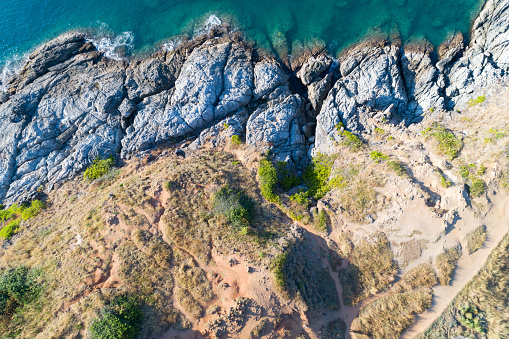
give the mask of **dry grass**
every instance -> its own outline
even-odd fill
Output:
[[[458,248],[450,248],[441,253],[437,256],[435,261],[438,273],[438,279],[441,285],[446,286],[450,284],[457,262],[461,256],[461,250]]]
[[[436,286],[437,281],[432,264],[421,264],[404,274],[401,280],[390,290],[388,295],[384,296],[360,310],[358,317],[353,322],[351,328],[355,333],[364,335],[370,338],[397,338],[414,322],[415,315],[424,311],[431,306],[432,296],[432,292],[431,287]]]
[[[176,297],[181,306],[194,318],[199,318],[201,317],[203,313],[203,309],[201,305],[196,301],[188,290],[179,288],[176,292]]]
[[[197,309],[215,298],[207,276],[200,266],[210,263],[212,246],[222,253],[229,253],[234,249],[242,251],[248,258],[264,263],[281,251],[272,245],[288,230],[283,214],[262,200],[253,173],[239,165],[233,165],[233,156],[224,153],[203,151],[184,159],[173,156],[149,163],[135,160],[128,166],[121,169],[116,176],[100,182],[88,182],[79,178],[64,185],[49,195],[47,209],[32,219],[25,221],[19,233],[12,238],[12,245],[0,248],[0,271],[21,264],[42,269],[45,288],[37,302],[24,308],[22,314],[17,315],[17,322],[0,322],[3,335],[18,333],[18,338],[41,338],[84,337],[88,335],[90,321],[103,306],[117,294],[126,292],[137,296],[141,300],[144,317],[141,337],[155,336],[169,328],[181,329],[190,327],[190,321],[174,307],[175,290],[180,290],[178,297],[193,316],[199,316]],[[223,184],[244,188],[255,202],[256,218],[249,224],[254,235],[243,235],[233,230],[225,218],[211,214],[213,192]],[[163,184],[172,180],[169,197],[164,191]]]
[[[361,334],[374,339],[398,338],[414,321],[414,314],[423,312],[431,306],[432,296],[432,291],[428,287],[407,292],[390,294],[382,297],[360,310],[358,317],[352,323],[351,330],[355,333]]]
[[[368,240],[362,240],[359,244],[355,245],[351,257],[349,266],[345,269],[339,270],[339,275],[343,291],[343,297],[346,305],[356,305],[362,300],[378,291],[385,289],[393,280],[397,272],[397,266],[393,258],[393,254],[387,237],[382,233],[376,233]]]
[[[479,225],[475,230],[466,235],[467,243],[468,253],[471,254],[475,252],[482,247],[485,241],[487,236],[486,231],[486,227],[483,225]]]
[[[442,314],[419,338],[436,339],[447,337],[490,338],[508,338],[509,329],[509,233],[504,238],[490,255],[480,272],[468,283]],[[480,322],[483,333],[477,332],[461,324],[461,309],[465,304],[477,310],[479,316],[484,320]]]

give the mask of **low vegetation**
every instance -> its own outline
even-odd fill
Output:
[[[279,202],[279,198],[275,192],[276,187],[277,183],[277,171],[275,167],[270,160],[264,159],[260,161],[258,172],[258,175],[262,194],[264,198],[271,202],[275,203]]]
[[[140,305],[138,303],[135,297],[127,295],[118,295],[106,306],[101,309],[97,318],[94,319],[90,327],[91,339],[136,339],[141,329],[141,325],[143,318]]]
[[[431,306],[432,298],[432,292],[431,287],[436,284],[436,279],[433,267],[429,264],[422,264],[403,275],[402,279],[390,290],[388,294],[382,297],[362,308],[357,317],[353,322],[351,328],[354,333],[361,334],[371,338],[397,338],[413,323],[415,314],[421,313]]]
[[[363,144],[359,137],[353,133],[345,129],[343,123],[341,122],[336,125],[336,128],[338,132],[342,137],[342,144],[350,148],[353,152],[357,152],[361,150],[363,145]]]
[[[34,217],[43,210],[46,206],[44,202],[39,200],[33,200],[30,204],[26,203],[22,204],[18,204],[16,203],[12,205],[7,209],[0,210],[0,227],[3,223],[3,226],[0,230],[0,239],[7,240],[11,239],[18,231],[20,227],[22,220],[26,220],[30,219]]]
[[[470,107],[472,107],[482,103],[485,102],[486,98],[483,94],[482,96],[478,96],[478,97],[474,99],[470,99],[468,105]]]
[[[435,260],[438,273],[438,277],[440,284],[446,286],[450,284],[456,265],[457,261],[461,258],[461,250],[455,247],[447,249],[443,252],[438,255]]]
[[[362,300],[377,292],[386,288],[393,280],[397,272],[397,266],[394,260],[390,244],[385,234],[381,233],[376,233],[368,240],[363,240],[354,246],[348,267],[339,271],[339,276],[343,290],[343,296],[345,304],[351,306],[355,306]]]
[[[463,147],[463,141],[457,137],[455,135],[452,131],[447,129],[443,126],[435,122],[432,126],[423,131],[423,133],[426,137],[430,137],[434,139],[436,143],[436,147],[438,152],[447,157],[450,161],[456,158]]]
[[[231,143],[234,145],[241,145],[242,143],[240,136],[236,135],[232,135],[231,138]]]
[[[254,205],[252,199],[241,189],[234,189],[226,185],[215,193],[214,198],[214,212],[221,215],[225,216],[230,223],[235,227],[240,228],[249,226],[249,222],[253,220],[254,216]]]
[[[486,184],[480,176],[485,175],[486,169],[482,164],[479,168],[474,164],[468,164],[470,165],[460,166],[460,174],[461,176],[469,186],[469,192],[470,196],[474,198],[479,197],[484,194],[487,188]]]
[[[40,282],[41,276],[41,270],[37,268],[30,268],[27,266],[22,265],[13,268],[7,269],[0,275],[0,332],[7,338],[11,337],[16,334],[18,326],[23,326],[23,307],[36,301],[39,297],[42,291],[44,285]]]
[[[467,235],[466,240],[467,238],[467,245],[468,253],[471,254],[475,252],[482,247],[487,237],[486,227],[484,225],[480,225],[473,231],[468,234]]]
[[[96,158],[89,167],[85,170],[84,174],[84,178],[88,180],[95,180],[100,178],[108,174],[112,169],[115,165],[116,162],[112,154],[109,158],[104,159]]]
[[[508,291],[509,281],[509,234],[506,234],[502,241],[492,252],[479,272],[462,290],[436,321],[421,335],[418,339],[432,339],[462,337],[477,339],[486,338],[506,338],[509,331],[509,325],[507,317],[509,313],[509,295]]]

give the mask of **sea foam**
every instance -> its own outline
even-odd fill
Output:
[[[131,32],[123,32],[123,33],[113,38],[109,37],[95,38],[88,38],[87,41],[90,41],[96,47],[99,52],[103,53],[105,57],[115,60],[119,61],[124,59],[134,48],[134,34]]]

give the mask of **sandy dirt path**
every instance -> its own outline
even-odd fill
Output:
[[[503,238],[509,229],[509,196],[494,202],[493,207],[484,220],[487,227],[487,239],[483,247],[479,250],[471,255],[465,254],[459,259],[453,280],[450,286],[438,286],[434,288],[433,304],[427,311],[417,316],[413,325],[399,338],[404,339],[413,338],[427,329],[442,313],[455,297],[463,288],[479,271],[483,266],[490,254]]]

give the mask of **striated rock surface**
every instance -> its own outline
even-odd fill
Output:
[[[433,48],[424,42],[403,47],[383,41],[363,43],[347,52],[337,61],[324,54],[310,56],[293,74],[273,59],[263,58],[233,34],[215,32],[183,44],[172,52],[158,52],[144,59],[130,62],[110,60],[101,53],[80,33],[65,34],[39,47],[30,57],[17,77],[11,81],[7,92],[0,94],[0,201],[8,204],[21,199],[29,199],[39,186],[49,189],[82,171],[97,157],[105,157],[114,154],[126,159],[136,152],[149,149],[159,144],[197,137],[190,147],[219,146],[229,141],[234,134],[242,137],[246,144],[261,149],[270,148],[277,158],[300,168],[305,165],[311,152],[334,152],[334,142],[339,140],[336,125],[341,122],[350,132],[361,133],[381,121],[407,125],[420,120],[431,110],[460,108],[471,99],[481,94],[481,89],[506,78],[509,67],[509,0],[488,0],[473,25],[470,45],[465,48],[462,35],[458,33],[438,48],[438,62],[433,61]]]

